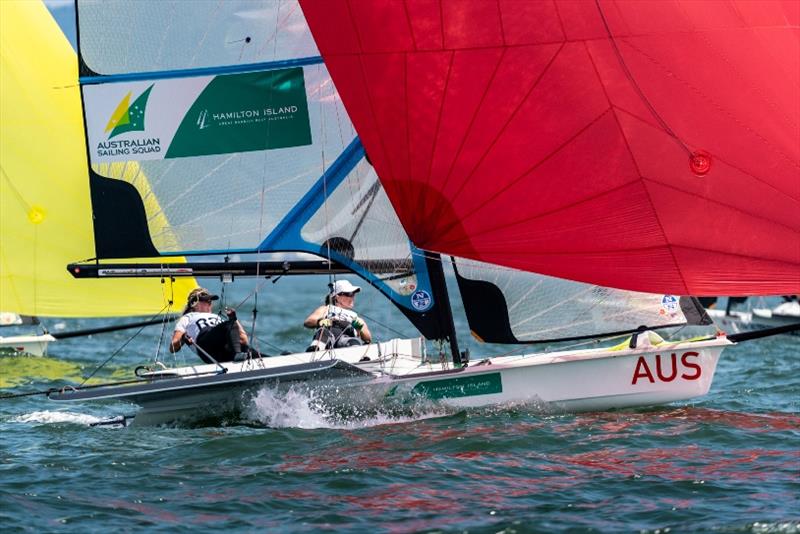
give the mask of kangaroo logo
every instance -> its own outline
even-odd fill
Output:
[[[130,100],[132,93],[131,91],[122,99],[113,113],[106,127],[105,132],[110,132],[108,139],[129,131],[145,131],[144,116],[148,98],[154,84],[153,84],[140,95],[136,99],[131,105]]]

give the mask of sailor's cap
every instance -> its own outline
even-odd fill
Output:
[[[356,286],[345,279],[335,281],[333,288],[333,294],[338,295],[344,293],[357,293],[362,289],[358,286]]]

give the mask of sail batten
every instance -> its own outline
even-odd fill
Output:
[[[81,85],[149,80],[185,78],[211,75],[244,73],[321,64],[323,60],[321,56],[311,56],[311,57],[247,64],[210,67],[164,71],[148,71],[128,73],[122,73],[99,76],[82,76],[78,78]]]

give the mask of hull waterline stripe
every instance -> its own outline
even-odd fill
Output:
[[[219,373],[211,375],[188,378],[163,378],[153,382],[143,380],[141,385],[127,386],[120,388],[114,385],[110,385],[98,388],[93,391],[84,391],[89,388],[77,389],[70,391],[51,391],[48,395],[50,400],[63,401],[96,400],[110,398],[125,398],[158,393],[167,391],[178,392],[184,390],[196,391],[205,388],[226,385],[233,385],[250,382],[255,383],[265,380],[286,378],[337,370],[349,376],[373,376],[372,374],[339,360],[319,361],[259,370]]]

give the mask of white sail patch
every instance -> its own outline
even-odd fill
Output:
[[[192,104],[212,80],[213,76],[167,80],[88,85],[82,87],[84,99],[87,134],[92,164],[122,161],[138,161],[163,159],[170,142],[173,138]],[[137,110],[143,114],[139,124],[131,124],[131,108],[136,100],[152,87],[142,109]],[[129,130],[120,132],[108,127],[128,120]],[[127,111],[128,117],[121,117]],[[126,98],[129,105],[125,106]]]
[[[300,67],[249,72],[125,83],[121,82],[84,86],[84,94],[89,142],[93,164],[120,161],[141,161],[239,153],[310,145],[312,141],[304,72]]]

